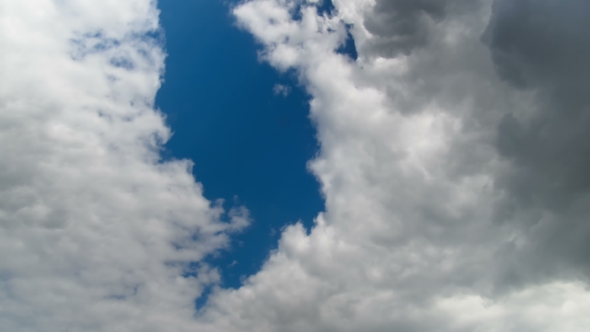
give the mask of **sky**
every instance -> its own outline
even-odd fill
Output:
[[[0,331],[69,331],[338,332],[586,331],[590,330],[590,222],[590,97],[586,91],[590,78],[590,4],[583,0],[245,0],[239,2],[211,0],[0,1],[0,221]]]
[[[193,171],[197,180],[203,184],[205,197],[210,200],[224,199],[226,208],[241,204],[248,208],[252,222],[248,229],[232,238],[233,243],[229,251],[223,251],[211,262],[219,265],[224,275],[224,284],[230,287],[240,286],[240,279],[257,271],[276,244],[282,226],[300,221],[310,228],[314,217],[324,208],[319,185],[305,165],[316,154],[318,147],[313,127],[308,117],[308,96],[298,83],[294,73],[279,73],[257,59],[257,47],[252,36],[237,28],[229,13],[231,4],[218,1],[190,1],[168,0],[159,2],[160,22],[166,37],[165,47],[167,54],[164,82],[156,97],[156,106],[167,115],[167,122],[175,133],[165,146],[168,158],[188,158],[195,163]],[[201,31],[210,31],[213,33],[197,33]],[[277,87],[285,87],[277,93]]]

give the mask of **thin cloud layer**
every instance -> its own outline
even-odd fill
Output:
[[[327,206],[309,233],[299,223],[284,230],[278,247],[259,273],[249,278],[240,290],[217,290],[200,316],[201,330],[222,331],[586,331],[590,326],[587,257],[589,202],[586,180],[589,102],[583,88],[587,85],[587,4],[582,1],[397,1],[335,0],[332,15],[318,14],[314,2],[283,0],[251,0],[233,9],[239,23],[262,44],[261,58],[282,71],[295,69],[311,96],[311,116],[317,126],[321,152],[309,165],[321,183]],[[347,39],[347,25],[355,40],[359,60],[353,61],[336,51]]]
[[[203,198],[201,188],[191,174],[191,163],[185,160],[161,161],[159,154],[162,144],[171,136],[162,115],[154,109],[154,99],[163,69],[164,52],[154,36],[158,28],[158,11],[150,0],[108,1],[41,1],[3,1],[0,12],[1,81],[0,87],[0,331],[183,331],[193,322],[194,302],[204,286],[219,281],[218,273],[205,265],[189,264],[226,245],[227,233],[247,225],[247,211],[238,209],[230,213],[230,222],[221,222],[223,211]]]

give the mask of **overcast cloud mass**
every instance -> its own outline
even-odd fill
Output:
[[[163,66],[163,50],[151,36],[159,25],[153,2],[137,0],[89,2],[33,0],[3,3],[0,11],[2,62],[0,93],[0,326],[7,331],[250,331],[255,332],[402,331],[590,331],[590,220],[590,82],[590,3],[584,0],[335,0],[332,14],[318,14],[315,0],[248,0],[231,9],[239,25],[260,42],[260,58],[280,71],[294,70],[311,97],[310,112],[322,150],[308,165],[321,184],[326,206],[309,233],[299,224],[284,228],[279,245],[261,269],[236,290],[216,287],[207,304],[196,313],[193,304],[204,284],[219,283],[215,270],[206,266],[187,274],[188,264],[226,245],[227,234],[248,225],[246,209],[229,211],[230,222],[221,222],[223,211],[203,198],[200,187],[192,178],[189,161],[160,162],[159,149],[170,133],[153,104]],[[350,29],[358,51],[357,61],[337,52]]]

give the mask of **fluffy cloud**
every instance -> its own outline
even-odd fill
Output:
[[[2,50],[0,92],[0,331],[182,331],[193,322],[194,302],[204,285],[216,282],[219,277],[215,270],[195,263],[211,252],[226,245],[227,233],[247,225],[247,211],[236,209],[225,219],[223,210],[203,198],[201,188],[191,175],[191,162],[184,160],[160,161],[159,150],[171,134],[153,103],[163,69],[164,52],[154,36],[158,28],[158,13],[153,2],[148,0],[84,1],[4,1],[0,6],[0,46]]]
[[[239,290],[217,290],[200,316],[201,330],[222,331],[585,331],[590,329],[588,279],[589,200],[587,179],[589,102],[587,95],[588,7],[584,1],[460,1],[333,0],[336,9],[332,16],[317,12],[315,3],[291,0],[251,0],[233,9],[242,27],[252,33],[262,45],[261,57],[281,71],[295,69],[311,96],[311,117],[317,126],[321,152],[309,165],[321,183],[327,210],[317,217],[315,226],[309,233],[300,225],[289,226],[282,235],[279,246],[259,273],[249,278]],[[336,52],[347,36],[347,24],[358,49],[357,62]]]

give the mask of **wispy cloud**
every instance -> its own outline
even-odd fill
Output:
[[[273,86],[273,91],[275,95],[281,95],[284,97],[288,96],[290,94],[291,90],[292,89],[288,86],[279,84],[275,84],[274,88]]]

